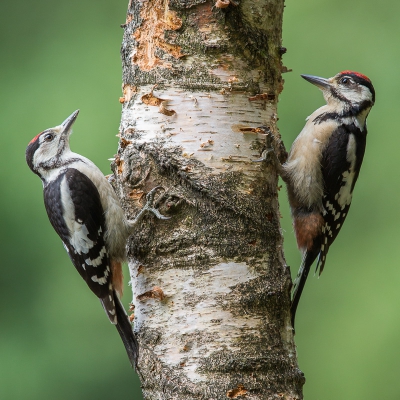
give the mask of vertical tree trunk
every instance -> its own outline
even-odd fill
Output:
[[[277,175],[272,162],[254,163],[263,150],[271,145],[269,132],[275,136],[274,146],[282,159],[286,156],[280,146],[276,123],[276,104],[282,87],[281,40],[283,0],[236,1],[220,0],[215,3],[202,0],[130,0],[122,49],[123,71],[123,108],[120,129],[120,146],[115,162],[116,189],[129,215],[133,217],[144,203],[146,194],[155,186],[162,186],[157,202],[160,212],[172,218],[164,222],[149,214],[129,243],[129,262],[135,305],[134,320],[141,351],[139,364],[144,399],[216,399],[230,398],[265,399],[269,398],[300,399],[304,377],[298,369],[289,312],[291,279],[283,256],[277,193]]]

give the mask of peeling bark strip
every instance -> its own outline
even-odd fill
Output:
[[[144,399],[214,399],[235,398],[258,399],[300,399],[304,377],[298,369],[289,312],[290,273],[283,257],[277,196],[277,176],[273,163],[254,163],[264,149],[274,146],[283,159],[276,125],[276,103],[283,84],[281,77],[281,31],[283,0],[226,1],[216,7],[215,0],[130,0],[121,52],[123,63],[123,96],[119,99],[123,105],[120,133],[120,146],[113,167],[116,178],[115,187],[131,218],[145,202],[145,195],[154,187],[160,185],[166,189],[156,200],[158,210],[172,219],[162,221],[150,216],[144,219],[140,230],[129,242],[130,269],[133,289],[134,322],[141,349],[139,363]],[[277,141],[271,144],[270,132]]]

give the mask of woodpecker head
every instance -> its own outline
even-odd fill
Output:
[[[375,90],[369,78],[360,73],[346,70],[339,73],[333,77],[328,79],[310,75],[301,75],[302,77],[322,90],[325,99],[329,105],[332,105],[350,109],[352,108],[356,108],[361,111],[364,110],[369,109],[374,105],[375,99]]]
[[[26,150],[26,160],[28,165],[33,172],[41,177],[45,175],[47,170],[48,171],[55,168],[62,164],[65,155],[70,152],[69,141],[69,137],[72,132],[72,126],[76,119],[79,112],[79,110],[77,110],[69,116],[61,125],[47,129],[40,133],[31,140]]]

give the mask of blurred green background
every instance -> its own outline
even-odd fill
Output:
[[[3,2],[0,8],[1,83],[0,112],[2,129],[0,142],[3,155],[0,159],[3,185],[0,218],[2,273],[0,284],[0,399],[93,399],[140,398],[138,381],[130,368],[124,349],[114,328],[106,321],[103,310],[73,269],[59,239],[49,225],[43,204],[40,180],[25,165],[24,153],[28,141],[41,130],[58,124],[77,108],[81,109],[72,140],[73,149],[89,157],[106,173],[110,172],[108,159],[116,152],[120,113],[121,71],[119,51],[128,0],[92,2],[87,0],[60,2],[23,0],[18,2]],[[369,75],[377,91],[377,103],[368,119],[369,135],[365,160],[355,192],[352,209],[342,231],[329,254],[325,271],[319,280],[310,276],[297,316],[296,339],[300,366],[306,375],[305,398],[309,400],[363,399],[400,399],[400,352],[398,344],[400,333],[399,298],[399,212],[400,181],[397,177],[399,106],[399,2],[366,0],[362,2],[334,1],[286,0],[283,46],[289,48],[283,63],[294,71],[284,75],[286,85],[279,104],[280,130],[288,148],[303,126],[305,118],[324,102],[318,89],[298,77],[302,73],[329,77],[344,69],[353,69]],[[287,261],[295,276],[300,261],[293,235],[286,197],[283,189],[281,193],[282,226],[285,231],[285,249]]]

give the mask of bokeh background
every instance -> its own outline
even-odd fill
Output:
[[[1,56],[0,95],[1,156],[0,239],[1,262],[0,295],[0,399],[107,399],[126,398],[141,399],[138,380],[131,369],[115,329],[107,323],[102,309],[73,269],[59,240],[48,222],[43,204],[40,180],[25,166],[24,151],[29,140],[41,130],[58,124],[77,108],[81,109],[72,140],[73,149],[89,157],[106,173],[110,172],[108,159],[116,152],[120,113],[121,71],[119,51],[128,0],[71,0],[67,2],[21,0],[17,2],[2,2],[0,9],[0,52]],[[349,216],[328,257],[326,268],[320,279],[310,277],[298,311],[296,337],[300,366],[307,380],[304,390],[306,400],[345,400],[400,399],[400,313],[399,222],[400,170],[398,162],[399,144],[399,64],[400,3],[396,1],[286,0],[283,43],[288,50],[283,63],[294,71],[284,75],[286,83],[279,105],[280,130],[288,148],[302,128],[306,116],[323,104],[322,94],[298,75],[304,73],[329,77],[344,69],[353,69],[369,75],[377,91],[377,103],[368,119],[369,133],[366,155]],[[284,189],[281,193],[282,223],[287,261],[295,275],[300,262],[294,239]]]

